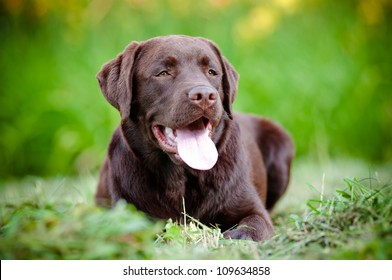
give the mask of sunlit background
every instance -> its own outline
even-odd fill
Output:
[[[121,1],[111,0],[0,0],[0,178],[5,179],[31,175],[46,176],[83,174],[97,171],[105,155],[111,134],[119,122],[119,113],[107,103],[100,92],[95,76],[102,64],[116,56],[132,40],[143,41],[155,36],[170,34],[183,34],[206,37],[216,42],[240,74],[239,92],[234,106],[238,111],[255,113],[275,120],[287,128],[294,137],[298,158],[305,158],[316,163],[327,159],[342,158],[360,159],[370,163],[383,164],[392,161],[392,0],[277,0],[271,1],[241,0],[170,0],[158,1],[136,0]]]

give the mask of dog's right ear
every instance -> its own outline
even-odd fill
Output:
[[[132,78],[135,59],[139,49],[140,44],[137,42],[133,42],[127,46],[125,50],[114,59],[103,65],[103,66],[97,75],[97,77],[102,93],[110,104],[120,111],[122,120],[128,118],[130,114],[132,95]]]

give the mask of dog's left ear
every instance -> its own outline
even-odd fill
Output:
[[[225,57],[221,56],[221,58],[223,66],[222,66],[224,73],[223,78],[223,82],[222,82],[225,95],[224,94],[225,99],[223,103],[224,108],[228,114],[231,120],[232,118],[232,105],[235,99],[237,93],[238,87],[238,83],[239,75]]]
[[[222,54],[216,44],[209,40],[201,38],[203,41],[207,42],[217,55],[219,57],[222,69],[223,70],[222,85],[224,96],[223,103],[223,107],[231,120],[232,118],[232,105],[235,99],[237,92],[239,75],[234,68]]]
[[[129,117],[131,108],[132,92],[132,79],[134,62],[140,45],[138,42],[133,42],[127,46],[125,50],[114,59],[104,65],[97,75],[97,77],[102,93],[110,104],[120,111],[122,121]]]

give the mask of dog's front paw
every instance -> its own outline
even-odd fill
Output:
[[[273,235],[274,230],[272,224],[264,221],[266,220],[257,220],[260,222],[256,224],[254,219],[252,224],[247,223],[241,224],[236,228],[227,231],[223,233],[226,239],[233,239],[250,240],[258,242],[264,240],[271,238]],[[250,221],[252,221],[248,219]]]
[[[256,241],[256,242],[260,241],[264,239],[262,235],[263,234],[258,233],[254,228],[247,227],[245,226],[241,226],[241,227],[227,231],[223,233],[225,238],[228,239],[236,239],[245,240]]]

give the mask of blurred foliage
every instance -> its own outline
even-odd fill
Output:
[[[16,206],[10,204],[5,212],[2,208],[0,223],[1,227],[0,254],[1,259],[120,259],[124,258],[137,259],[150,259],[152,255],[152,248],[145,245],[152,244],[161,229],[161,225],[147,219],[141,212],[137,212],[132,206],[123,202],[110,211],[95,207],[78,205],[66,211],[61,212],[56,206],[50,204],[44,205],[38,205],[31,202]]]
[[[388,0],[273,0],[267,1],[245,0],[170,0],[158,1],[136,0],[119,1],[113,0],[0,0],[0,105],[0,177],[22,176],[32,174],[47,176],[59,173],[72,174],[97,170],[104,156],[112,132],[119,122],[119,114],[101,96],[95,77],[102,64],[117,55],[131,40],[145,40],[158,35],[183,34],[206,37],[216,42],[241,75],[238,96],[235,105],[236,110],[260,114],[276,120],[290,131],[296,142],[297,155],[321,160],[339,156],[350,156],[381,163],[392,160],[392,2]]]

